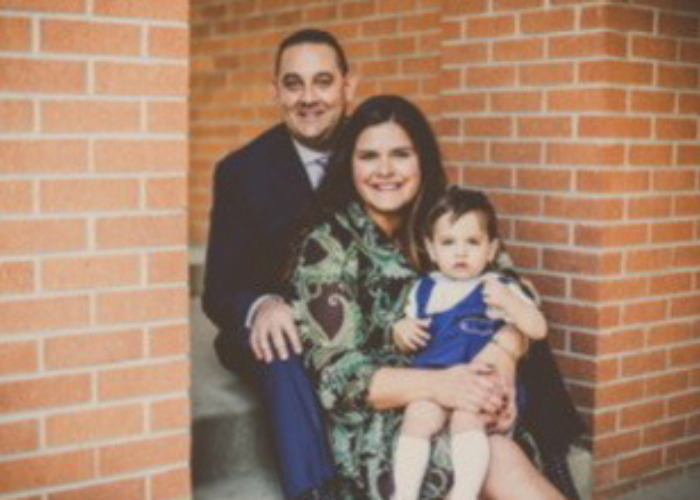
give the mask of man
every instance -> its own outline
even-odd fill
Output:
[[[355,90],[356,80],[350,71],[343,49],[332,35],[324,31],[308,29],[295,33],[282,41],[276,54],[273,93],[282,113],[282,122],[221,161],[216,168],[203,301],[204,311],[220,330],[215,346],[222,364],[252,380],[259,386],[272,426],[285,498],[324,498],[333,470],[319,405],[300,358],[301,345],[289,305],[284,301],[279,275],[289,256],[290,242],[300,215],[313,198],[313,192],[324,176],[324,167]]]

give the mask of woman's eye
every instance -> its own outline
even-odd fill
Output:
[[[369,160],[375,159],[378,155],[374,152],[368,151],[363,151],[365,152],[361,152],[357,153],[356,157],[360,160],[368,161]]]

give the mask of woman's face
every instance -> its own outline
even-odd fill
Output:
[[[391,121],[366,128],[358,138],[353,155],[353,178],[357,191],[369,214],[378,226],[391,236],[399,227],[402,221],[402,211],[413,202],[419,190],[421,182],[421,174],[418,155],[413,143],[402,127]]]

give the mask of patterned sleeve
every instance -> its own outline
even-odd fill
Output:
[[[379,359],[366,345],[368,324],[357,298],[357,262],[351,246],[344,245],[332,234],[329,226],[325,225],[316,229],[304,242],[292,283],[294,313],[304,345],[305,362],[317,389],[322,405],[336,415],[368,408],[367,397],[370,382],[375,372],[381,365]]]

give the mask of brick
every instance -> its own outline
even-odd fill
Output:
[[[104,365],[114,365],[121,362],[138,360],[144,358],[143,335],[139,329],[132,329],[103,333],[91,333],[87,335],[80,335],[50,338],[45,341],[45,363],[48,369],[58,369],[84,367],[96,367]]]
[[[535,8],[542,7],[544,3],[544,0],[496,0],[493,4],[493,9],[500,11],[510,11],[524,9],[531,9]]]
[[[692,288],[692,277],[690,273],[668,273],[661,276],[652,277],[650,293],[654,295],[664,295],[685,292],[689,292]]]
[[[509,36],[515,34],[515,16],[509,15],[494,16],[473,18],[468,18],[466,22],[466,36],[471,39],[478,38],[489,38]]]
[[[186,133],[188,129],[188,113],[186,101],[167,101],[165,102],[154,102],[148,103],[148,130],[155,132],[177,132]]]
[[[140,186],[138,180],[126,179],[61,179],[41,182],[41,212],[62,213],[118,211],[139,209],[140,193]]]
[[[632,40],[632,54],[635,58],[650,59],[673,61],[677,59],[678,49],[679,45],[676,40],[664,39],[658,37],[636,36]]]
[[[131,63],[117,62],[97,62],[96,67],[95,85],[97,94],[114,95],[153,96],[185,96],[188,88],[188,74],[186,65],[178,64]]]
[[[603,28],[616,29],[625,32],[632,32],[636,31],[647,32],[652,32],[654,28],[654,14],[651,10],[612,5],[585,7],[581,18],[581,25],[583,29],[598,29]]]
[[[624,306],[623,313],[623,317],[625,324],[660,322],[668,317],[668,303],[664,300],[654,300],[635,303]]]
[[[593,34],[581,34],[553,37],[548,40],[549,54],[550,58],[572,59],[573,58],[588,58],[599,56],[628,57],[628,42],[625,36],[615,33],[595,33]]]
[[[160,209],[185,209],[187,205],[187,180],[183,177],[175,178],[161,178],[148,181],[147,188],[147,204],[149,208]]]
[[[583,220],[616,220],[621,219],[624,211],[623,200],[612,198],[592,198],[568,196],[546,196],[545,200],[544,213],[549,216]]]
[[[31,29],[30,20],[26,18],[0,18],[0,50],[3,51],[13,52],[30,51],[32,42],[31,37]]]
[[[696,316],[700,308],[700,295],[690,295],[692,296],[682,297],[672,299],[671,308],[671,315],[674,317],[689,317]]]
[[[407,37],[405,38],[390,38],[379,41],[378,46],[379,55],[388,57],[397,55],[398,54],[416,54],[417,49],[416,39]]]
[[[698,359],[700,359],[700,344],[695,343],[695,344],[679,346],[670,350],[670,364],[674,367],[689,367],[687,366],[696,364]]]
[[[667,369],[667,356],[665,351],[661,350],[662,351],[647,352],[636,354],[623,358],[622,363],[622,377],[634,377],[661,371]]]
[[[700,246],[694,245],[696,246],[692,246],[676,247],[673,260],[674,267],[698,267],[700,264]]]
[[[512,186],[512,173],[511,169],[496,168],[492,166],[490,167],[482,168],[472,167],[464,171],[464,181],[470,185],[477,186]]]
[[[45,52],[88,54],[96,54],[130,56],[140,55],[141,49],[141,29],[137,26],[121,24],[95,23],[76,21],[53,20],[49,19],[44,21],[41,25],[41,50]]]
[[[700,94],[681,94],[679,98],[679,112],[682,114],[700,114]]]
[[[467,136],[511,136],[513,131],[512,128],[511,120],[507,118],[468,118],[463,121],[463,133]]]
[[[30,299],[0,303],[0,333],[13,333],[36,332],[43,330],[50,330],[85,326],[89,320],[89,305],[88,297],[81,296],[75,297],[61,297]]]
[[[28,172],[49,172],[54,173],[61,172],[82,171],[87,168],[88,156],[88,146],[86,141],[80,140],[1,140],[0,145],[0,172],[18,172],[24,174]]]
[[[80,94],[85,92],[87,87],[87,75],[86,64],[82,62],[66,61],[52,61],[32,59],[6,58],[0,60],[0,91],[15,92]]]
[[[510,92],[490,93],[490,110],[498,112],[527,111],[542,111],[543,93],[539,91],[508,91]]]
[[[542,59],[545,54],[545,48],[544,41],[539,39],[531,40],[512,40],[495,42],[493,48],[493,57],[495,61],[524,61]]]
[[[36,342],[26,341],[12,342],[0,343],[0,376],[15,375],[23,373],[29,373],[38,371],[38,348]],[[1,444],[3,439],[0,439]]]
[[[622,454],[637,450],[641,447],[641,431],[635,430],[604,437],[597,440],[594,451],[595,459],[600,460]]]
[[[687,435],[685,420],[675,420],[677,421],[666,422],[650,427],[644,430],[643,442],[645,446],[656,446],[681,439]]]
[[[632,85],[651,85],[653,78],[653,65],[649,63],[618,61],[593,61],[589,62],[581,62],[579,69],[579,81],[582,83],[611,83]]]
[[[64,375],[9,382],[0,384],[0,399],[3,403],[3,410],[5,414],[38,410],[77,404],[89,401],[91,397],[90,375]]]
[[[596,281],[581,279],[573,279],[571,297],[585,301],[605,303],[634,299],[647,296],[648,292],[648,279],[644,278],[632,277],[634,278],[616,279],[607,279],[603,281]]]
[[[84,221],[68,220],[5,220],[0,227],[0,254],[27,254],[44,252],[76,250],[84,248],[86,243],[86,230]]]
[[[182,498],[190,498],[192,494],[190,476],[190,471],[186,468],[180,469],[172,470],[157,474],[152,477],[153,500],[174,500]]]
[[[183,140],[105,140],[96,142],[95,166],[98,171],[121,172],[170,171],[185,172],[187,168],[187,142]]]
[[[644,452],[628,457],[619,459],[619,475],[620,479],[624,479],[636,477],[649,473],[654,470],[658,469],[662,465],[663,455],[661,450],[653,450]]]
[[[680,165],[687,165],[696,166],[700,161],[700,146],[683,145],[679,145],[677,149],[678,159],[677,163]]]
[[[673,112],[676,98],[675,93],[666,91],[658,91],[636,90],[631,92],[631,109],[635,112],[669,113]]]
[[[668,166],[672,165],[673,159],[673,146],[660,144],[631,144],[629,147],[629,164],[636,166]],[[652,174],[656,177],[656,173]]]
[[[173,27],[167,27],[151,26],[148,33],[149,55],[156,57],[188,58],[189,53],[189,37],[187,28]]]
[[[58,13],[80,13],[85,12],[86,7],[85,0],[0,0],[0,9]]]
[[[659,67],[658,81],[659,86],[667,88],[680,88],[697,89],[700,84],[698,69],[696,66],[661,65]]]
[[[676,209],[675,213],[678,215],[700,215],[700,199],[695,195],[689,195],[687,196],[677,196],[676,201]]]
[[[602,225],[595,225],[581,224],[576,226],[575,230],[574,241],[577,246],[611,247],[613,248],[638,245],[649,242],[649,232],[647,224],[636,224],[614,225],[606,224]]]
[[[186,22],[189,14],[188,9],[188,2],[180,0],[176,1],[161,0],[144,3],[139,2],[135,3],[121,0],[96,0],[94,9],[96,14],[124,18],[147,19]]]
[[[145,479],[130,479],[126,480],[93,486],[76,488],[71,490],[56,493],[52,493],[48,496],[48,500],[92,500],[96,499],[103,500],[146,500],[146,483]]]
[[[460,95],[448,96],[441,100],[440,105],[444,113],[455,114],[462,114],[486,110],[487,99],[485,95],[461,94]]]
[[[688,63],[694,63],[696,64],[700,62],[700,43],[694,43],[686,41],[681,43],[680,54],[680,61]]]
[[[697,413],[697,408],[700,407],[700,392],[696,390],[689,393],[672,396],[669,402],[669,416],[671,417],[693,413]]]
[[[555,85],[573,83],[575,73],[573,64],[567,63],[531,64],[518,67],[519,83],[526,86]]]
[[[33,291],[35,286],[34,282],[35,278],[33,265],[29,262],[0,262],[0,295],[19,294]]]
[[[652,224],[652,243],[663,243],[689,241],[693,241],[693,226],[692,222],[686,221],[675,221],[671,222],[659,222]]]
[[[177,435],[105,447],[99,451],[100,476],[108,476],[179,463],[187,460],[189,448],[188,439],[184,436]]]
[[[44,287],[51,289],[82,288],[101,288],[114,286],[139,284],[140,276],[140,259],[134,255],[116,255],[114,256],[96,256],[59,258],[47,259],[43,262],[42,273]]]
[[[651,138],[651,119],[634,118],[594,117],[585,116],[579,117],[579,135],[582,137],[598,137],[621,138]]]
[[[136,132],[140,130],[141,113],[139,103],[96,101],[50,101],[41,104],[42,118],[42,130],[52,132]]]
[[[674,464],[686,462],[692,463],[700,452],[700,440],[696,439],[692,439],[692,440],[675,444],[669,446],[665,461],[670,464]]]
[[[645,196],[636,198],[630,199],[628,203],[628,214],[629,218],[657,218],[670,216],[672,212],[672,208],[673,198],[669,196]]]
[[[0,476],[4,479],[0,485],[0,493],[7,493],[18,492],[83,481],[94,478],[96,467],[94,452],[89,451],[78,451],[28,458],[16,459],[10,462],[0,463]]]
[[[118,407],[83,410],[48,416],[46,420],[46,427],[47,445],[54,446],[82,443],[98,440],[105,440],[135,436],[142,433],[145,427],[145,421],[144,412],[140,404]]]
[[[535,168],[531,169],[516,169],[516,185],[519,189],[538,190],[560,190],[567,191],[571,189],[571,183],[572,173],[567,170],[561,170]]]
[[[31,213],[33,210],[33,195],[31,182],[25,181],[11,181],[0,181],[0,212],[6,215],[10,214]]]
[[[190,403],[188,397],[154,402],[151,406],[151,419],[150,428],[156,431],[166,431],[183,430],[188,429],[191,424]]]
[[[97,303],[97,321],[101,324],[109,324],[129,322],[140,322],[151,321],[169,318],[183,318],[187,316],[188,301],[185,287],[179,288],[155,289],[146,289],[135,291],[105,293],[98,296]]]
[[[3,119],[0,122],[0,131],[9,132],[22,132],[31,131],[34,126],[33,105],[31,101],[17,100],[0,101],[0,115]],[[2,27],[0,27],[0,34],[2,31]]]
[[[645,272],[666,270],[671,266],[673,255],[672,249],[663,248],[661,249],[643,249],[630,251],[627,256],[626,269],[627,272]]]
[[[691,140],[696,139],[698,132],[698,124],[697,119],[668,119],[658,118],[656,122],[656,135],[659,139],[666,140]]]
[[[614,165],[621,165],[624,161],[624,147],[616,144],[612,145],[599,144],[558,143],[554,142],[547,145],[546,150],[546,164],[557,164],[569,166],[574,165],[591,165],[595,166]]]
[[[466,69],[465,79],[465,83],[469,88],[480,87],[492,87],[496,88],[514,86],[516,81],[516,69],[511,66],[500,66],[492,67],[486,66],[484,67],[470,67]]]
[[[578,192],[609,193],[626,193],[642,191],[648,191],[651,184],[650,173],[645,171],[622,171],[615,169],[609,170],[580,170],[576,172],[576,187]]]
[[[665,405],[663,401],[658,400],[629,406],[621,410],[620,415],[620,423],[622,428],[637,427],[643,426],[663,420],[665,416]]]
[[[575,351],[593,355],[618,355],[622,353],[633,352],[638,352],[644,345],[644,333],[639,330],[626,330],[608,334],[597,334],[593,336],[579,336],[574,338],[573,346]]]
[[[186,251],[174,251],[170,252],[160,252],[151,254],[148,263],[148,279],[149,283],[178,283],[187,284],[188,280],[188,272],[189,256]]]
[[[489,45],[485,42],[477,42],[475,43],[461,43],[457,45],[447,45],[443,48],[442,57],[445,65],[452,65],[470,63],[486,63],[489,59]],[[384,64],[390,65],[390,61],[381,60],[379,65]]]
[[[101,401],[117,400],[154,395],[159,395],[185,391],[189,386],[189,363],[182,361],[175,361],[164,364],[139,366],[116,369],[100,373],[98,382],[99,386],[99,396]]]
[[[567,244],[569,241],[569,225],[560,223],[539,222],[533,221],[517,221],[515,227],[515,235],[518,240],[542,243],[561,244]]]
[[[594,275],[602,275],[619,273],[621,266],[621,255],[617,253],[597,254],[599,253],[587,253],[580,251],[571,251],[563,250],[545,249],[543,254],[544,258],[544,267],[551,271],[559,271],[573,274]]]
[[[611,384],[599,387],[596,396],[596,407],[604,407],[631,403],[643,399],[645,382],[642,380],[635,380]]]
[[[547,109],[550,111],[583,111],[587,112],[596,111],[603,111],[607,112],[616,111],[624,111],[626,108],[626,92],[622,90],[610,89],[582,89],[578,90],[552,90],[547,93]]]
[[[570,118],[548,117],[537,117],[535,118],[519,118],[517,123],[518,131],[518,135],[524,137],[570,137],[572,134],[572,123]]]
[[[9,422],[0,424],[0,454],[6,455],[37,450],[39,445],[39,426],[37,421],[31,420],[22,420],[24,421]]]
[[[685,15],[676,15],[665,12],[660,12],[658,29],[660,34],[663,35],[679,38],[698,38],[700,31],[700,26],[698,18]]]
[[[542,154],[542,145],[535,143],[518,142],[514,143],[490,143],[490,156],[491,160],[498,163],[521,164],[541,164]]]
[[[97,221],[97,240],[98,248],[103,249],[152,247],[184,244],[186,240],[186,220],[182,215],[168,216],[139,216],[104,218]]]

